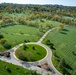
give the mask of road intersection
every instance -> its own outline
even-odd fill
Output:
[[[52,62],[52,52],[49,47],[41,43],[48,34],[50,32],[56,28],[51,28],[53,29],[48,30],[39,40],[38,42],[30,42],[25,44],[36,44],[41,46],[45,48],[47,52],[47,55],[41,60],[34,62],[27,62],[20,60],[16,57],[14,53],[17,48],[23,45],[24,44],[20,44],[9,50],[8,51],[10,52],[10,56],[12,57],[8,58],[3,56],[0,56],[0,60],[2,60],[13,64],[21,66],[28,69],[35,70],[39,73],[43,75],[49,75],[47,74],[54,75],[62,75],[54,66]],[[41,64],[45,62],[47,62],[48,63],[51,70],[52,71],[48,71],[44,69],[38,67],[38,64]]]

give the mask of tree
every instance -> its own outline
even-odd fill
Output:
[[[65,59],[62,59],[59,65],[60,68],[67,66],[66,65]]]
[[[10,13],[14,12],[13,11],[12,6],[8,6],[5,8],[5,12],[6,11]]]
[[[0,41],[1,44],[3,44],[8,41],[7,40],[6,38],[2,38]]]
[[[0,34],[0,39],[4,38],[2,34]]]
[[[34,46],[31,48],[34,50],[36,50]]]
[[[15,12],[20,13],[21,13],[21,9],[18,7],[16,7],[15,10]]]
[[[54,54],[55,57],[57,57],[56,51]]]
[[[6,42],[2,45],[7,49],[10,49],[11,47],[10,43]]]
[[[27,61],[27,59],[23,53],[21,48],[18,48],[15,53],[18,57],[20,60]]]
[[[11,73],[11,69],[6,66],[5,69],[10,73]]]
[[[23,48],[25,51],[27,47],[25,43],[23,44]]]
[[[62,24],[61,24],[57,26],[57,30],[60,31],[62,30],[64,25]]]

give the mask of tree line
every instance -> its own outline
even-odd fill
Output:
[[[76,15],[76,7],[65,6],[59,5],[34,5],[28,4],[30,5],[25,4],[27,5],[19,4],[13,4],[7,3],[9,4],[5,3],[6,4],[2,3],[4,4],[0,4],[0,26],[1,24],[5,24],[8,23],[6,24],[10,23],[8,24],[14,23],[14,22],[13,18],[17,20],[16,21],[20,23],[21,21],[22,24],[26,24],[27,22],[25,21],[30,20],[34,20],[40,18],[38,19],[43,19],[44,18],[48,20],[58,21],[59,22],[70,25],[76,26],[76,19],[75,21]],[[29,12],[30,14],[34,14],[32,15],[25,16],[26,18],[27,19],[23,19],[22,17],[16,17],[18,18],[14,17],[4,16],[3,12],[6,12],[10,14],[15,13],[15,14],[18,13],[24,13],[25,15],[25,12]],[[67,18],[66,18],[63,16],[70,17],[73,19]],[[32,24],[34,23],[32,22],[31,22]]]

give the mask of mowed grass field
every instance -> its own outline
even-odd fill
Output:
[[[26,47],[25,51],[23,46],[22,46],[18,48],[15,52],[16,57],[24,61],[33,62],[33,61],[37,61],[43,59],[46,55],[47,54],[46,50],[42,47],[38,45],[32,44],[27,44]]]
[[[0,61],[0,75],[32,75],[30,70],[25,69],[19,66],[15,65],[2,61]],[[11,71],[7,71],[7,68],[11,69],[9,70]],[[39,75],[41,74],[37,74],[35,75]]]
[[[40,29],[34,28],[36,27],[31,27],[24,25],[14,25],[12,26],[2,27],[0,30],[4,37],[8,39],[8,40],[13,46],[13,44],[16,40],[17,44],[25,42],[23,41],[25,40],[30,41],[34,41],[32,42],[37,41],[38,41],[38,39],[44,34],[38,30]]]
[[[69,73],[70,72],[71,75],[76,75],[76,56],[75,54],[74,56],[73,51],[74,51],[76,55],[76,32],[76,28],[71,26],[65,26],[63,30],[60,32],[56,30],[53,31],[49,33],[49,35],[45,38],[46,39],[42,42],[46,44],[46,40],[48,40],[49,39],[52,44],[53,42],[55,50],[52,49],[53,54],[56,53],[59,58],[58,60],[60,61],[64,58],[66,63],[69,65],[70,65],[70,67],[74,70],[67,69]],[[53,58],[52,61],[53,59],[53,63],[55,67],[59,70],[60,70],[58,66],[59,66],[59,62]]]

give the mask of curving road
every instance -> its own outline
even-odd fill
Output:
[[[11,58],[7,58],[7,57],[0,56],[0,60],[2,60],[13,64],[21,66],[25,68],[35,70],[39,73],[43,75],[48,75],[46,74],[55,75],[63,75],[58,71],[57,70],[53,65],[52,60],[52,52],[49,47],[41,43],[46,36],[47,36],[49,32],[55,29],[56,28],[51,28],[53,29],[48,30],[40,39],[38,42],[34,42],[26,43],[27,44],[36,44],[41,46],[45,48],[47,52],[47,55],[41,60],[34,62],[28,62],[22,61],[16,58],[14,54],[15,51],[18,47],[23,45],[24,44],[20,44],[9,50],[7,50],[11,52],[10,53]],[[38,67],[37,65],[43,63],[46,62],[49,64],[51,71],[51,72]]]

